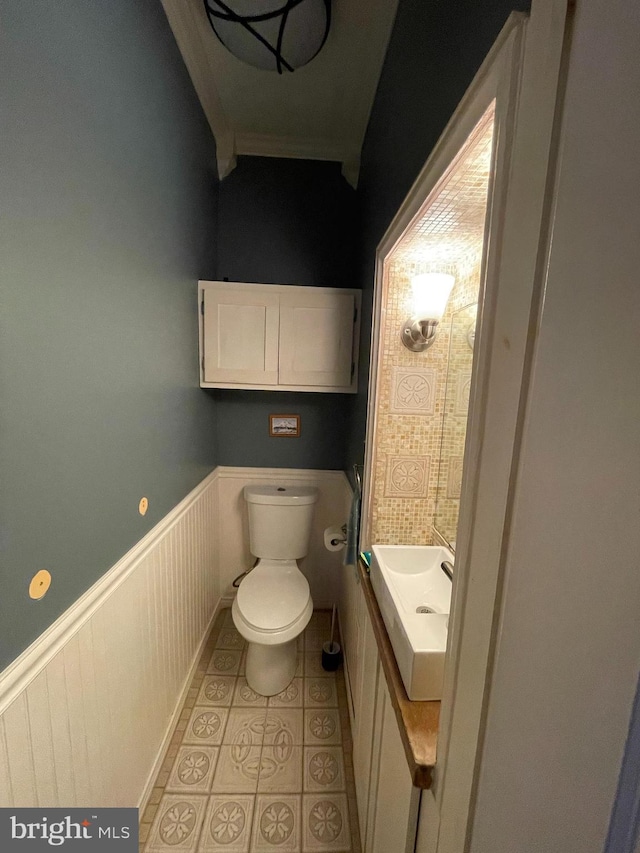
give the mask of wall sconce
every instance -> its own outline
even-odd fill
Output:
[[[405,347],[414,352],[422,352],[434,343],[438,324],[442,317],[455,280],[454,276],[442,273],[428,273],[414,276],[411,283],[413,294],[413,315],[404,322],[401,331],[401,339]]]

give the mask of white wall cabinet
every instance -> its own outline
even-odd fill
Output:
[[[200,336],[200,386],[209,387],[350,393],[357,392],[357,369],[359,336],[360,290],[199,281]]]
[[[421,791],[413,785],[398,727],[379,657],[376,640],[360,584],[354,570],[346,567],[342,580],[340,608],[340,620],[345,656],[353,740],[353,762],[360,831],[363,853],[414,853],[421,796]]]

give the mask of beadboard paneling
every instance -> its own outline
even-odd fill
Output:
[[[342,552],[330,553],[323,548],[323,528],[346,521],[352,492],[343,472],[285,469],[218,468],[0,675],[0,807],[143,806],[208,630],[223,599],[233,593],[230,581],[253,561],[249,552],[243,488],[246,483],[283,482],[317,486],[320,491],[308,554],[300,566],[309,580],[316,608],[329,605],[335,600],[342,566]]]
[[[220,555],[218,576],[221,594],[225,596],[233,594],[232,582],[237,575],[253,565],[255,558],[250,554],[247,510],[242,491],[246,484],[283,484],[313,486],[319,488],[319,499],[315,506],[308,555],[298,562],[309,583],[315,608],[329,607],[336,601],[339,594],[341,575],[345,570],[343,563],[343,551],[329,552],[324,546],[323,534],[327,527],[346,523],[351,505],[352,493],[345,472],[307,469],[280,469],[229,467],[217,468],[219,479],[219,510],[218,519],[220,527],[219,541]]]
[[[21,656],[0,675],[0,807],[138,806],[143,802],[173,718],[218,605],[216,532],[218,478],[215,472],[208,477]]]

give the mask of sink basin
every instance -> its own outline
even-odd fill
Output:
[[[453,563],[454,557],[448,549],[438,546],[373,545],[370,577],[408,696],[412,700],[437,700],[442,698],[443,677],[452,584],[440,565],[445,559]]]

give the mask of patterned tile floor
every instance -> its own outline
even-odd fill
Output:
[[[315,611],[306,631],[298,640],[298,666],[294,679],[283,692],[269,699],[258,695],[249,687],[244,676],[246,644],[233,625],[230,609],[221,612],[205,648],[140,827],[140,853],[214,853],[219,850],[228,853],[361,853],[353,776],[351,737],[343,672],[327,673],[321,667],[321,644],[329,635],[330,612]]]

